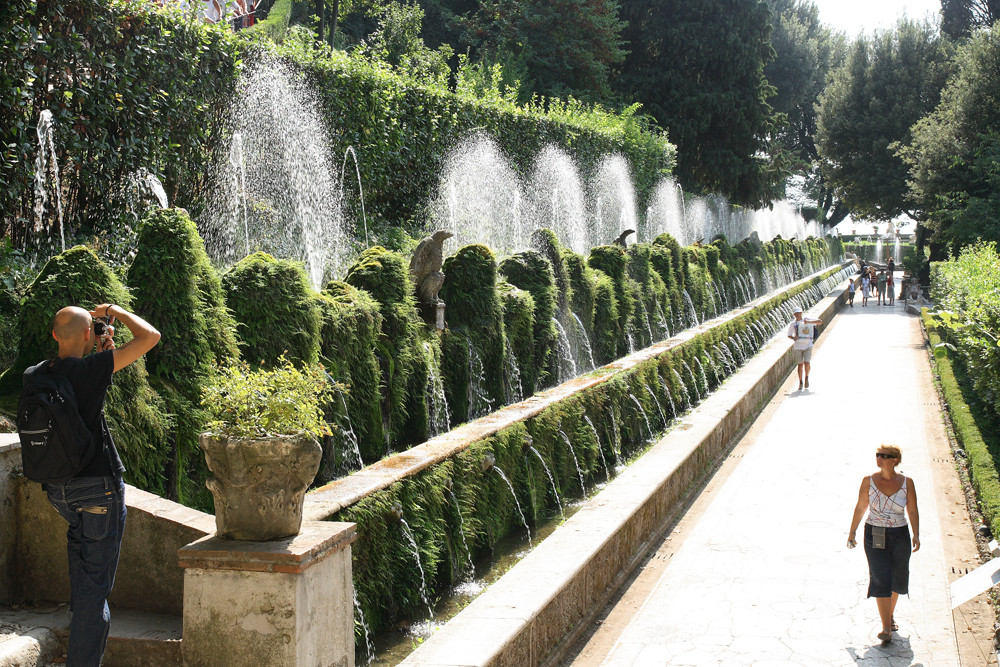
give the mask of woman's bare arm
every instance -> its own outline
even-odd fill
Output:
[[[917,499],[915,487],[912,479],[907,478],[907,501],[906,510],[912,530],[912,549],[915,553],[920,548],[919,529],[919,513],[917,507]]]

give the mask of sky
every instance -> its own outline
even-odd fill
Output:
[[[892,27],[898,18],[904,14],[909,18],[921,20],[929,14],[933,15],[934,20],[938,19],[940,8],[940,0],[812,0],[819,9],[821,20],[834,29],[845,33],[849,36],[854,36],[862,32],[870,33]]]

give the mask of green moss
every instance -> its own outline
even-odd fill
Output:
[[[515,363],[517,369],[516,373],[505,373],[505,389],[507,404],[527,397],[520,368],[531,368],[533,361],[534,337],[534,300],[530,293],[519,289],[501,280],[496,287],[500,295],[503,314],[507,348],[508,364]]]
[[[492,251],[484,245],[470,245],[462,248],[454,255],[446,259],[443,266],[445,281],[440,295],[447,305],[447,317],[450,335],[445,346],[445,367],[446,393],[453,397],[452,412],[457,420],[464,421],[471,417],[468,402],[455,395],[465,393],[467,385],[461,382],[472,369],[466,368],[457,373],[448,372],[453,366],[452,362],[467,366],[469,360],[468,341],[472,345],[481,365],[482,391],[485,395],[481,406],[472,406],[477,415],[488,404],[494,408],[503,405],[505,397],[504,386],[504,324],[502,308],[497,288],[497,265]]]
[[[593,270],[594,280],[594,314],[593,335],[591,340],[595,361],[598,365],[604,365],[618,358],[618,346],[623,334],[621,327],[615,285],[611,278],[602,271]]]
[[[236,263],[221,278],[227,302],[238,325],[242,357],[251,364],[267,368],[273,367],[282,355],[295,364],[312,364],[318,362],[319,348],[320,312],[302,264],[291,260],[278,260],[263,252],[257,252]]]
[[[595,278],[587,263],[585,258],[572,252],[568,249],[562,249],[562,261],[566,268],[572,292],[570,303],[570,310],[580,318],[589,337],[594,337]]]
[[[146,366],[154,386],[166,401],[169,412],[176,416],[170,439],[172,444],[167,479],[167,496],[203,510],[211,510],[212,500],[205,486],[209,473],[198,445],[198,437],[204,426],[205,417],[199,407],[202,389],[220,366],[230,364],[240,356],[235,334],[236,325],[226,306],[220,279],[212,267],[194,223],[182,209],[156,209],[142,223],[138,232],[135,257],[127,272],[127,280],[135,300],[135,308],[158,327],[162,337],[160,343],[146,355]]]
[[[567,266],[564,259],[563,250],[554,232],[549,229],[539,229],[532,232],[531,240],[533,248],[542,254],[550,262],[558,295],[556,309],[559,317],[567,315],[573,298],[572,286]]]
[[[427,375],[426,356],[421,352],[417,332],[423,325],[416,311],[413,286],[406,260],[400,254],[376,245],[365,251],[348,271],[345,282],[370,294],[379,305],[382,318],[382,334],[378,343],[379,357],[383,381],[383,415],[392,448],[423,441],[427,435],[427,409],[424,397]]]
[[[554,382],[558,376],[558,360],[554,353],[557,334],[553,320],[556,314],[557,300],[558,295],[551,263],[537,251],[524,251],[504,260],[498,268],[510,284],[531,294],[534,301],[534,347],[533,362],[528,368],[521,367],[521,377],[525,393],[529,394]]]
[[[346,385],[348,390],[345,399],[351,427],[357,439],[362,459],[369,463],[380,459],[386,452],[387,446],[383,426],[380,389],[381,374],[376,354],[382,319],[379,306],[369,294],[343,282],[331,281],[318,298],[322,321],[320,339],[322,361],[334,378]],[[341,457],[325,451],[327,465],[324,466],[327,478],[332,477],[333,471],[341,468],[339,462]],[[348,428],[341,407],[336,420],[342,430],[331,439],[340,447],[344,446],[344,429]],[[333,459],[331,471],[331,454]]]
[[[615,357],[620,357],[629,353],[629,342],[627,336],[636,306],[635,301],[636,291],[630,288],[626,273],[627,259],[625,248],[615,245],[593,247],[587,263],[591,268],[601,271],[610,278],[614,287],[618,320],[616,333],[621,332],[615,337],[616,347]]]
[[[23,371],[30,365],[57,355],[58,348],[51,334],[52,321],[57,311],[70,304],[90,309],[101,303],[114,303],[133,311],[132,297],[113,271],[88,249],[78,246],[51,258],[28,289],[18,316],[18,327],[21,332],[20,346],[15,364],[0,377],[0,390],[7,402],[15,402],[20,391]],[[151,387],[144,360],[140,360],[114,374],[114,382],[107,395],[106,414],[116,446],[127,469],[126,481],[152,493],[163,494],[170,451],[168,440],[170,422],[163,400]],[[115,337],[120,347],[132,339],[126,327],[119,327]],[[160,322],[150,321],[156,327]]]

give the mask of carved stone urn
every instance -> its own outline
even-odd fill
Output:
[[[219,538],[256,541],[273,540],[297,535],[301,527],[305,492],[318,472],[323,450],[313,437],[305,433],[269,438],[243,438],[203,432],[199,442],[213,476],[206,483],[214,498],[217,532]]]

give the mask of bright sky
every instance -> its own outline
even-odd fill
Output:
[[[822,21],[836,30],[844,32],[849,36],[854,36],[862,32],[870,33],[892,27],[900,16],[905,14],[909,19],[921,20],[930,15],[934,21],[938,20],[941,5],[939,0],[813,0],[820,10],[820,17]]]

